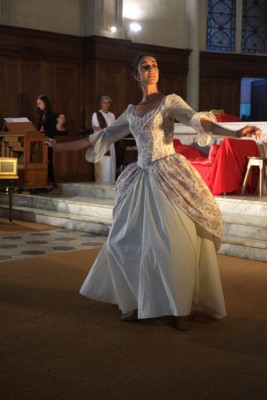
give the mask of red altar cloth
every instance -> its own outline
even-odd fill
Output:
[[[211,173],[209,178],[208,185],[213,195],[219,195],[225,193],[231,193],[240,194],[242,189],[242,185],[246,171],[248,161],[248,157],[256,157],[260,156],[260,152],[256,142],[253,140],[228,138],[224,138],[220,145],[211,169]],[[257,187],[257,175],[258,171],[253,171],[248,187],[248,192],[253,193]]]
[[[248,157],[260,156],[260,152],[258,148],[257,143],[253,140],[228,138],[224,138],[220,145],[212,144],[208,157],[192,146],[182,145],[180,141],[174,138],[174,145],[176,152],[185,156],[188,160],[198,171],[209,188],[213,195],[218,195],[230,193],[241,194],[243,180],[246,172]],[[247,193],[254,193],[257,187],[257,183],[258,171],[254,169],[247,186]]]

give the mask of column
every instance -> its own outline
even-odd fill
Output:
[[[110,37],[117,38],[125,38],[125,32],[123,26],[123,0],[84,0],[82,8],[81,13],[83,17],[82,24],[82,36],[91,36],[93,35]],[[110,29],[113,24],[117,27],[117,31],[114,34]],[[109,15],[106,15],[105,12],[107,9],[107,3],[108,2],[108,7],[111,11]]]
[[[81,22],[82,26],[82,36],[88,36],[101,35],[103,28],[103,12],[104,14],[103,0],[84,0],[82,9],[81,10],[82,18],[83,18]]]
[[[197,111],[198,111],[199,101],[199,62],[200,40],[200,9],[199,0],[186,0],[186,12],[187,34],[187,39],[188,47],[191,51],[189,58],[189,70],[187,80],[187,98],[186,100],[191,107]]]
[[[0,0],[0,24],[8,25],[9,23],[9,9],[10,5],[9,4],[9,0]]]

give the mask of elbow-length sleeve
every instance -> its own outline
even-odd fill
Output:
[[[87,161],[94,163],[98,162],[106,153],[109,149],[111,144],[121,139],[129,134],[129,129],[128,114],[133,106],[130,105],[120,116],[113,124],[102,130],[90,135],[89,140],[91,146],[89,146],[86,152],[85,157]]]
[[[201,123],[201,119],[204,119],[213,123],[216,123],[216,119],[215,115],[211,112],[197,112],[192,109],[181,97],[175,94],[167,96],[165,105],[170,116],[181,123],[185,125],[190,126],[196,131],[198,136],[197,138],[199,146],[205,146],[209,144],[211,140],[212,132],[208,131],[205,131]]]

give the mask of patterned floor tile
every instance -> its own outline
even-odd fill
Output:
[[[101,246],[106,242],[106,236],[100,236],[89,233],[74,231],[66,229],[54,230],[22,233],[14,235],[5,235],[1,236],[0,251],[0,262],[17,259],[22,259],[48,254],[56,254],[64,252],[88,249]]]

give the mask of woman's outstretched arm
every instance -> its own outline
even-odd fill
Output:
[[[238,130],[231,130],[223,127],[218,124],[211,121],[209,121],[204,118],[202,119],[201,120],[201,124],[203,128],[207,131],[211,131],[214,135],[225,136],[240,138],[243,137],[250,137],[255,136],[257,140],[258,139],[260,138],[262,133],[260,129],[258,127],[254,126],[250,126],[248,125]]]
[[[72,151],[85,149],[91,146],[88,137],[86,138],[80,139],[73,141],[63,142],[57,143],[55,139],[51,138],[47,138],[44,142],[46,144],[50,147],[55,151]]]

